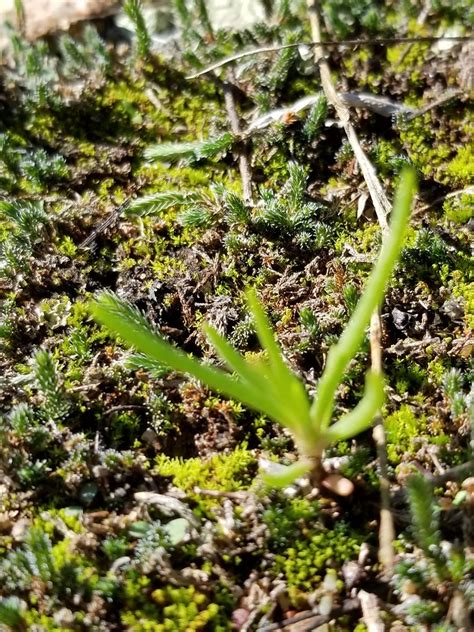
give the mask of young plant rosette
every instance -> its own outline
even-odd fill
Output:
[[[385,237],[376,263],[368,279],[363,293],[338,342],[329,350],[325,368],[317,386],[314,398],[310,398],[304,384],[288,366],[277,343],[268,319],[253,289],[247,290],[247,300],[260,343],[265,352],[264,359],[249,362],[222,336],[211,325],[204,325],[204,330],[211,345],[228,367],[228,371],[206,364],[169,343],[156,331],[139,311],[112,293],[104,292],[91,305],[92,314],[98,322],[104,325],[147,358],[176,371],[192,376],[210,388],[247,406],[279,423],[291,432],[299,452],[299,460],[291,466],[279,468],[278,473],[262,473],[264,479],[269,485],[286,486],[301,476],[309,473],[312,481],[317,481],[322,472],[321,462],[325,448],[335,442],[351,438],[370,427],[377,412],[384,402],[384,381],[382,375],[371,370],[367,371],[364,395],[354,409],[333,422],[333,415],[336,393],[349,363],[359,350],[372,314],[381,305],[385,290],[400,256],[409,219],[411,203],[416,189],[415,174],[407,168],[402,174],[393,208],[389,233]]]

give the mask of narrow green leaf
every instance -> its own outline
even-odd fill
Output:
[[[291,485],[294,481],[303,476],[310,471],[311,467],[310,463],[306,461],[299,461],[289,466],[285,466],[277,463],[270,463],[267,471],[260,468],[260,475],[265,484],[272,487],[283,488]]]
[[[150,146],[145,150],[144,155],[145,159],[149,161],[168,161],[177,160],[181,158],[196,158],[194,159],[212,158],[218,154],[227,151],[231,146],[234,141],[234,136],[227,132],[218,137],[207,139],[203,141],[196,141],[177,143],[164,143]]]
[[[191,157],[195,156],[195,151],[202,143],[199,141],[190,141],[192,142],[172,143],[164,143],[155,145],[151,145],[144,150],[144,157],[146,161],[174,160],[182,158]]]
[[[247,299],[255,324],[258,337],[269,358],[271,377],[277,392],[279,392],[282,403],[291,406],[292,427],[303,424],[308,420],[309,400],[303,384],[291,370],[284,360],[280,349],[276,341],[269,321],[258,299],[254,290],[248,290]]]
[[[209,340],[222,359],[226,362],[229,368],[237,374],[240,379],[252,393],[254,398],[255,402],[259,401],[261,406],[265,406],[266,410],[275,410],[271,417],[281,423],[283,412],[279,407],[277,399],[272,392],[272,386],[267,377],[263,367],[254,366],[247,362],[215,329],[208,325],[204,325],[204,330]]]
[[[199,195],[191,192],[168,191],[164,191],[145,196],[140,197],[133,200],[125,211],[126,215],[139,216],[145,216],[159,213],[174,206],[180,206],[191,203],[199,199]]]
[[[353,437],[371,426],[375,416],[382,406],[385,398],[384,391],[384,381],[382,376],[370,370],[366,376],[366,385],[364,394],[362,398],[355,408],[329,427],[323,436],[324,443],[328,445],[336,441],[341,441]]]
[[[337,344],[329,350],[326,367],[321,377],[311,409],[311,418],[313,426],[325,430],[329,425],[333,410],[335,393],[350,360],[354,357],[362,342],[372,314],[382,301],[386,286],[392,274],[399,257],[408,224],[411,205],[416,188],[416,178],[413,169],[404,169],[401,176],[395,199],[389,233],[383,245],[377,261],[370,275],[363,293],[352,315]]]
[[[149,56],[151,45],[151,38],[147,28],[143,12],[143,7],[140,0],[125,0],[123,7],[123,9],[126,14],[133,23],[137,40],[137,47],[140,56],[145,59]]]
[[[261,396],[257,390],[250,389],[246,383],[242,383],[221,370],[201,363],[170,344],[153,331],[144,316],[140,312],[110,293],[103,293],[90,307],[93,316],[101,323],[117,334],[126,342],[140,352],[177,371],[189,374],[213,389],[279,421],[278,408]]]
[[[204,327],[204,331],[209,341],[223,360],[227,363],[228,367],[238,375],[242,380],[252,384],[256,384],[261,387],[265,387],[267,383],[267,379],[265,374],[261,369],[251,365],[239,354],[231,344],[212,327],[207,324]]]

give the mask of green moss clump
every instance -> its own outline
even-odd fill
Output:
[[[110,422],[111,428],[111,436],[112,444],[115,448],[131,446],[143,430],[140,430],[142,422],[141,417],[132,411],[122,411],[114,415]]]
[[[314,501],[312,502],[304,498],[287,499],[275,498],[269,508],[264,512],[263,521],[267,524],[270,534],[270,543],[273,550],[280,552],[284,550],[292,544],[297,534],[308,529],[317,519],[319,511],[319,504]]]
[[[358,253],[369,253],[373,252],[379,247],[381,238],[380,234],[380,230],[377,224],[373,223],[374,224],[368,224],[363,228],[354,230],[349,233],[341,232],[335,243],[335,249],[338,254],[343,253],[346,249],[348,245],[353,247]]]
[[[427,382],[428,378],[427,371],[421,367],[418,363],[401,359],[397,359],[394,363],[394,377],[396,392],[401,395],[409,392],[414,393],[418,392],[423,385]]]
[[[377,167],[380,174],[384,176],[392,176],[399,173],[403,167],[405,165],[409,163],[407,157],[402,154],[400,149],[394,143],[381,138],[375,146],[372,152],[374,162]]]
[[[156,462],[156,474],[173,477],[173,484],[192,495],[195,487],[206,489],[232,491],[248,489],[254,478],[256,471],[256,460],[254,455],[243,445],[229,454],[215,455],[208,459],[194,458],[189,459],[173,458],[163,455],[158,456]],[[210,499],[204,499],[199,496],[198,500],[205,505],[214,504],[216,500]]]
[[[439,126],[433,119],[431,113],[427,113],[408,122],[402,122],[399,127],[401,141],[410,159],[425,177],[432,178],[440,183],[457,188],[471,184],[474,173],[474,154],[471,145],[463,146],[463,137],[465,125],[462,120],[457,120],[454,115],[450,120],[448,125],[446,121],[443,126]]]
[[[326,569],[340,567],[344,562],[356,558],[360,549],[361,538],[353,534],[346,523],[340,522],[333,530],[318,529],[311,529],[300,538],[294,540],[293,545],[284,550],[281,554],[275,555],[275,567],[278,572],[282,573],[290,589],[290,596],[295,602],[298,598],[300,591],[308,592],[317,588],[323,578]]]
[[[108,333],[91,321],[85,301],[80,299],[66,305],[58,304],[58,309],[62,306],[62,312],[58,314],[66,323],[60,322],[60,326],[65,326],[65,333],[61,341],[55,349],[53,356],[56,361],[61,362],[63,370],[64,385],[68,388],[84,379],[84,367],[92,358],[97,348],[111,342]],[[43,302],[42,304],[49,305]]]
[[[445,164],[443,166],[442,170],[450,180],[451,183],[456,186],[466,186],[472,183],[474,179],[474,149],[471,144],[460,149],[452,160]]]
[[[465,223],[474,216],[474,193],[467,193],[456,197],[446,199],[443,205],[443,209],[447,220],[459,224],[463,224]]]
[[[283,575],[290,589],[290,596],[294,604],[298,604],[303,597],[303,593],[314,590],[322,580],[327,568],[337,568],[346,561],[352,559],[357,555],[361,541],[359,535],[353,532],[346,523],[340,522],[332,529],[325,528],[319,520],[320,507],[318,502],[302,498],[288,499],[282,497],[273,499],[272,505],[263,513],[263,520],[270,531],[269,550],[275,554],[275,570]]]
[[[131,632],[173,632],[179,630],[186,630],[190,632],[197,632],[203,630],[225,631],[231,627],[218,624],[216,620],[219,614],[219,605],[215,603],[210,603],[207,596],[193,587],[178,587],[166,586],[151,592],[152,603],[141,610],[124,612],[121,616],[122,623]]]
[[[397,411],[385,418],[385,427],[387,434],[387,450],[389,461],[394,464],[398,463],[405,452],[413,452],[416,446],[416,441],[426,432],[427,426],[426,416],[422,414],[417,414],[409,405],[405,404]]]
[[[464,312],[464,322],[467,329],[472,330],[474,327],[474,283],[472,280],[472,273],[467,275],[460,270],[453,270],[451,274],[446,276],[446,284],[450,293],[455,297],[462,301]]]

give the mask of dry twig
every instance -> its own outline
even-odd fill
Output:
[[[363,618],[365,624],[367,628],[368,632],[384,632],[385,627],[381,618],[376,596],[372,593],[369,593],[363,590],[359,590],[358,596],[361,606]]]
[[[252,202],[252,181],[251,170],[247,146],[245,144],[238,149],[238,157],[239,167],[242,183],[244,200],[247,202]],[[223,86],[225,103],[227,113],[232,131],[235,136],[241,136],[240,122],[235,103],[234,94],[234,87],[230,82],[225,82]]]
[[[188,79],[195,79],[229,64],[233,63],[247,57],[255,55],[274,52],[302,46],[312,47],[322,45],[327,47],[350,46],[367,46],[388,45],[400,43],[416,43],[445,41],[466,42],[474,40],[473,36],[428,36],[424,37],[403,37],[364,39],[329,40],[322,42],[305,42],[261,47],[242,52],[225,58],[208,66],[201,70],[186,77]]]

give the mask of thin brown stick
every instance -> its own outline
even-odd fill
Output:
[[[329,65],[325,57],[321,33],[320,21],[317,0],[307,0],[312,38],[315,43],[314,52],[314,59],[319,68],[323,90],[329,103],[333,106],[343,126],[365,180],[383,235],[388,232],[388,224],[387,217],[391,206],[376,173],[375,169],[367,157],[359,142],[355,129],[350,120],[350,112],[347,106],[338,94],[332,81]],[[395,532],[390,507],[389,484],[387,470],[386,446],[381,417],[379,416],[374,427],[374,436],[377,448],[380,472],[381,496],[381,507],[379,533],[379,559],[386,573],[390,573],[394,558],[393,544]],[[371,357],[372,370],[381,373],[382,368],[381,327],[379,311],[377,309],[372,316],[370,327]]]
[[[242,145],[238,150],[238,155],[239,169],[242,182],[243,192],[243,197],[246,202],[252,202],[252,177],[248,149],[244,141]],[[235,103],[234,96],[234,89],[232,83],[225,82],[223,86],[225,104],[227,113],[232,131],[235,136],[240,136],[241,132],[240,122]]]
[[[376,447],[379,472],[380,498],[381,502],[379,532],[379,544],[378,555],[379,561],[386,573],[390,573],[393,567],[395,555],[393,545],[396,536],[392,513],[390,507],[390,481],[388,475],[388,463],[386,443],[386,435],[382,416],[378,414],[373,425],[373,439]],[[373,370],[381,374],[382,370],[381,320],[378,309],[372,316],[370,326],[371,366]]]
[[[319,16],[315,0],[307,0],[312,35],[314,43],[314,57],[320,71],[322,86],[328,101],[335,109],[338,117],[342,123],[348,139],[367,185],[381,228],[385,232],[388,228],[387,216],[390,211],[391,205],[387,198],[373,166],[370,162],[361,146],[354,128],[350,120],[350,113],[349,109],[337,92],[332,81],[329,65],[324,55]]]
[[[283,630],[288,632],[292,629],[302,632],[310,632],[318,627],[323,625],[329,621],[345,614],[349,614],[360,610],[360,602],[357,597],[352,599],[347,599],[343,602],[342,607],[334,608],[329,615],[321,615],[311,611],[305,611],[293,617],[288,618],[280,622],[260,626],[256,632],[274,632],[277,630]]]
[[[388,45],[400,43],[407,43],[447,41],[453,41],[462,42],[474,40],[472,36],[437,36],[430,37],[426,37],[377,38],[371,39],[354,39],[305,42],[261,47],[242,52],[225,58],[201,70],[186,77],[188,79],[195,79],[229,64],[233,63],[249,56],[281,51],[302,46],[312,47],[317,46],[321,43],[324,46],[334,47],[341,46],[367,46]]]
[[[474,194],[474,186],[468,186],[468,187],[451,192],[445,195],[441,196],[417,209],[414,214],[414,216],[418,216],[427,210],[448,199],[459,196],[468,194],[470,195]]]
[[[367,632],[384,632],[385,628],[380,612],[377,598],[375,594],[360,590],[358,596],[361,606],[363,620],[367,628]]]

